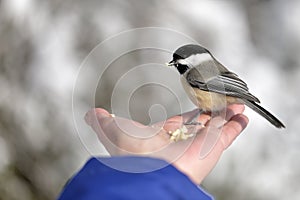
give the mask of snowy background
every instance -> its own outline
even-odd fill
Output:
[[[260,98],[263,106],[271,111],[286,124],[286,129],[278,130],[248,108],[246,112],[250,119],[250,124],[244,132],[224,155],[216,167],[203,183],[204,187],[218,199],[241,199],[245,200],[262,199],[286,199],[295,200],[300,198],[300,139],[298,126],[300,122],[300,106],[298,102],[300,79],[300,0],[233,0],[229,1],[213,0],[191,1],[127,0],[74,1],[0,0],[0,199],[53,199],[58,195],[68,178],[81,167],[91,155],[106,154],[95,135],[83,122],[84,112],[93,107],[102,107],[121,115],[129,116],[145,124],[195,108],[182,91],[177,72],[161,67],[171,59],[171,51],[191,40],[206,46],[221,62],[247,82],[251,92]],[[161,85],[152,84],[137,88],[137,84],[144,84],[152,81]],[[126,110],[122,110],[126,98]]]

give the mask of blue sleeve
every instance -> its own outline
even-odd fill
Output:
[[[145,157],[114,157],[110,158],[91,158],[85,165],[68,183],[63,190],[58,200],[144,200],[151,200],[155,199],[172,200],[180,199],[181,200],[191,200],[195,199],[204,200],[212,200],[213,198],[199,187],[192,182],[188,177],[166,162],[162,160]]]

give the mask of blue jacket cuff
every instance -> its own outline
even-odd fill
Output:
[[[153,158],[145,157],[111,157],[109,158],[91,158],[85,165],[67,184],[60,195],[59,200],[92,200],[97,199],[122,200],[138,200],[142,199],[145,200],[162,199],[166,200],[183,199],[191,200],[195,199],[208,200],[214,199],[202,189],[193,183],[187,176],[165,161]]]

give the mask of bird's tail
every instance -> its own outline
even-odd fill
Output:
[[[246,105],[262,116],[266,119],[272,124],[278,128],[285,128],[285,125],[278,119],[268,111],[261,106],[256,103],[252,101],[244,100],[245,105]]]

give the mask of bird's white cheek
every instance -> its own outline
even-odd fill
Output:
[[[192,64],[186,61],[188,60],[184,59],[181,59],[176,62],[182,65],[187,65]]]
[[[178,60],[178,64],[179,63],[183,65],[194,66],[200,65],[200,64],[208,61],[212,61],[213,59],[209,53],[204,53],[200,54],[194,54],[190,56],[185,59],[182,59]]]

